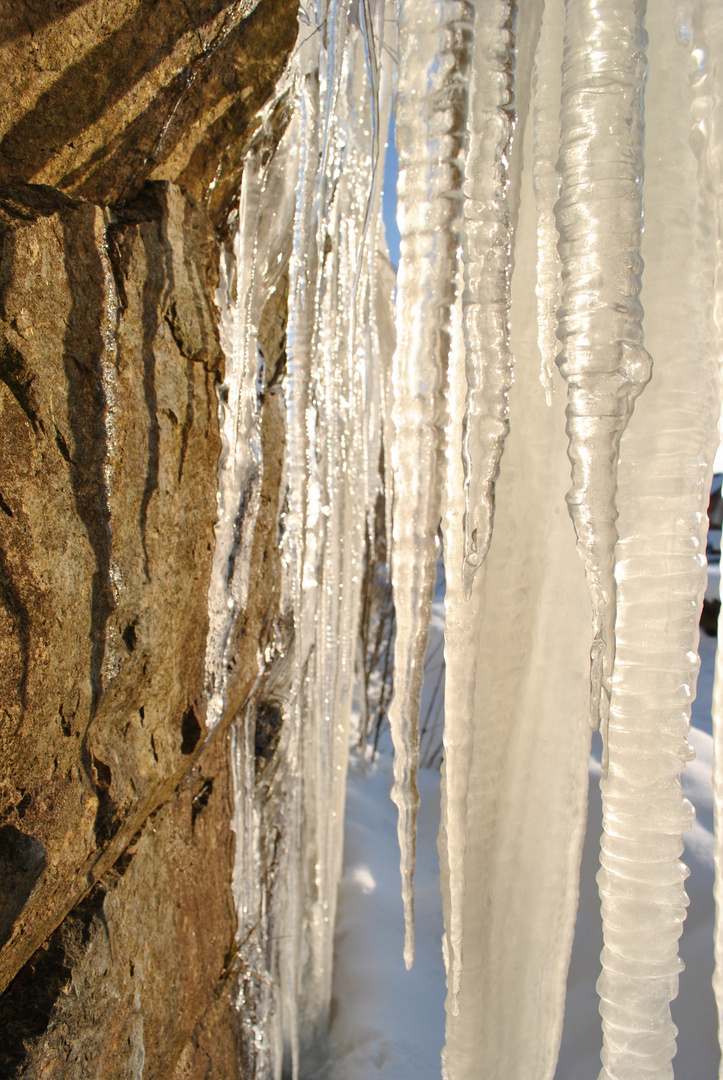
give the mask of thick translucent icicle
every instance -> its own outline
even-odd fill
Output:
[[[608,736],[609,769],[601,783],[604,828],[598,877],[603,923],[602,971],[598,984],[603,1025],[602,1080],[672,1080],[676,1030],[669,1007],[678,990],[678,942],[687,908],[681,834],[691,827],[693,812],[681,789],[680,774],[693,753],[686,740],[699,663],[697,652],[700,607],[705,586],[706,514],[717,413],[716,361],[705,329],[711,299],[709,201],[700,188],[691,132],[690,45],[680,31],[679,5],[670,0],[649,7],[650,69],[646,101],[645,231],[642,239],[646,339],[654,359],[653,377],[620,441],[617,502],[618,512],[616,653]]]
[[[716,249],[714,266],[710,279],[713,283],[713,299],[711,335],[715,343],[719,366],[720,386],[723,390],[723,69],[723,11],[719,5],[709,1],[700,4],[696,13],[693,57],[698,61],[694,73],[696,135],[701,159],[705,222],[712,222]],[[715,968],[713,981],[718,1013],[718,1039],[722,1054],[719,1075],[723,1075],[723,649],[721,643],[723,636],[719,621],[719,632],[712,709],[714,745],[713,780],[715,835]],[[719,437],[723,442],[723,411],[718,420]],[[693,29],[689,23],[685,28],[689,32]]]
[[[464,268],[463,321],[468,385],[462,442],[465,500],[464,527],[464,592],[469,599],[474,575],[486,556],[491,536],[494,507],[494,488],[505,438],[508,431],[508,393],[512,378],[512,355],[509,345],[509,319],[512,234],[508,195],[511,142],[514,126],[514,58],[513,19],[510,0],[476,5],[464,188],[462,246]]]
[[[509,1080],[518,1077],[552,1080],[562,1025],[566,978],[576,912],[579,865],[585,825],[589,744],[586,629],[589,624],[588,594],[570,517],[563,510],[569,478],[563,397],[558,395],[549,409],[539,386],[535,283],[536,223],[531,171],[532,127],[526,124],[519,220],[515,236],[515,272],[512,280],[511,343],[516,359],[516,378],[510,392],[510,429],[498,477],[495,525],[486,562],[474,581],[471,599],[465,603],[462,589],[463,509],[461,427],[465,393],[464,362],[451,364],[447,505],[445,543],[447,586],[445,655],[447,666],[443,824],[440,842],[447,946],[448,982],[445,1075],[451,1080]],[[456,1010],[450,969],[454,958],[453,929],[462,931],[463,959]],[[451,841],[465,844],[461,872],[448,852],[452,830],[465,833]],[[459,762],[466,752],[469,786]],[[528,7],[520,17],[537,17]],[[469,715],[464,702],[471,695]]]
[[[399,71],[396,104],[396,133],[399,156],[398,209],[401,243],[397,298],[397,345],[394,361],[394,516],[392,562],[396,626],[394,670],[395,691],[389,714],[395,753],[392,798],[397,806],[405,925],[404,962],[410,967],[413,960],[413,877],[417,805],[418,716],[436,570],[436,541],[440,520],[440,499],[450,307],[453,301],[457,243],[455,227],[461,194],[461,154],[463,146],[471,4],[465,0],[404,0],[399,12]]]
[[[567,497],[592,597],[594,638],[591,650],[591,721],[596,728],[600,722],[605,746],[615,648],[615,609],[614,552],[617,535],[615,499],[618,447],[636,398],[651,377],[651,361],[642,344],[642,309],[640,303],[643,153],[643,91],[646,68],[645,0],[567,0],[562,80],[560,169],[560,197],[555,210],[562,263],[563,293],[558,335],[563,346],[557,361],[568,386],[567,426],[573,485]]]

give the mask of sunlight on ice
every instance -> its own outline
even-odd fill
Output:
[[[324,1067],[354,679],[367,690],[394,649],[394,696],[389,709],[406,929],[403,958],[412,964],[419,720],[441,529],[445,575],[445,715],[439,869],[444,915],[448,990],[444,1071],[449,1080],[552,1080],[558,1059],[585,833],[591,724],[601,726],[602,852],[597,880],[602,904],[602,1080],[669,1080],[677,1042],[670,1011],[681,967],[678,946],[687,904],[682,844],[693,817],[681,785],[698,670],[698,619],[705,586],[706,507],[718,441],[723,275],[723,17],[716,0],[582,0],[398,0],[305,0],[290,66],[248,149],[238,211],[221,268],[218,302],[227,367],[220,398],[223,445],[207,653],[208,717],[213,727],[225,713],[234,624],[247,605],[249,560],[264,479],[263,416],[272,395],[285,427],[279,546],[284,581],[277,623],[254,673],[268,697],[267,713],[237,715],[234,731],[236,866],[234,879],[251,1074],[298,1078]],[[400,264],[396,286],[387,257],[381,215],[381,183],[393,88],[399,165]],[[289,291],[284,371],[267,372],[262,330],[264,312]],[[383,888],[367,862],[359,861],[341,883],[367,896]],[[255,755],[256,727],[273,728],[278,765],[265,774]],[[278,840],[270,846],[268,805],[283,807]],[[715,739],[721,743],[722,679],[715,690]],[[388,598],[390,567],[397,627],[380,610]],[[719,752],[715,812],[723,822]],[[387,648],[362,637],[377,629]]]

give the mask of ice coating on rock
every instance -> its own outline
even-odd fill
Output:
[[[393,338],[384,315],[390,288],[381,241],[379,162],[390,110],[394,24],[388,0],[369,0],[362,21],[345,1],[301,4],[299,41],[288,70],[247,154],[235,238],[221,265],[221,335],[227,359],[226,380],[220,395],[224,450],[219,473],[221,514],[210,603],[209,708],[215,723],[224,711],[229,636],[245,610],[248,588],[242,570],[248,567],[263,479],[262,412],[265,396],[273,392],[286,425],[280,537],[282,585],[278,630],[258,659],[258,682],[265,696],[236,719],[234,734],[235,829],[237,836],[234,887],[238,913],[247,1066],[254,1074],[280,1077],[315,1071],[323,1060],[329,1011],[336,888],[341,866],[344,797],[360,593],[367,525],[380,485],[379,470]],[[286,368],[266,373],[259,345],[260,325],[268,299],[289,284]],[[257,724],[276,724],[279,763],[267,780],[254,750]],[[289,113],[279,143],[278,109]]]
[[[461,195],[461,153],[463,148],[471,6],[466,0],[404,0],[399,9],[396,135],[399,158],[398,213],[401,241],[397,294],[397,346],[394,359],[394,510],[392,568],[396,623],[394,694],[389,714],[395,753],[392,798],[397,806],[405,923],[404,960],[409,968],[413,960],[413,877],[417,805],[418,717],[436,568],[444,439],[446,370],[449,345],[449,317],[453,300],[457,245],[456,223]]]
[[[265,177],[258,152],[251,152],[246,160],[240,197],[238,226],[231,246],[221,261],[217,303],[221,312],[220,335],[226,361],[224,382],[220,388],[219,401],[222,453],[219,465],[218,516],[209,601],[209,626],[206,655],[207,708],[206,725],[214,728],[223,715],[226,699],[229,636],[235,618],[245,605],[248,589],[244,559],[235,559],[237,548],[242,545],[241,534],[253,517],[247,502],[242,502],[242,495],[250,483],[252,471],[262,467],[258,428],[257,384],[259,364],[254,318],[261,314],[254,290],[256,267],[256,234]]]
[[[480,4],[476,8],[464,185],[462,244],[464,272],[463,319],[467,390],[462,444],[465,500],[464,527],[464,591],[469,599],[474,574],[485,558],[489,546],[494,508],[494,486],[508,427],[508,393],[512,377],[512,356],[509,345],[509,322],[512,228],[508,197],[510,152],[515,118],[513,13],[509,0]]]
[[[591,722],[601,726],[605,746],[615,648],[615,609],[616,478],[619,441],[632,413],[633,403],[651,377],[651,360],[644,348],[640,299],[643,156],[643,92],[646,66],[645,0],[569,0],[566,7],[565,42],[562,76],[560,156],[560,197],[555,209],[562,266],[562,298],[558,334],[562,347],[557,363],[568,385],[567,423],[573,484],[567,498],[589,584],[593,607],[593,643],[591,649]]]

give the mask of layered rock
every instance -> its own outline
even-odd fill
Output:
[[[234,997],[236,918],[229,890],[233,864],[232,799],[226,724],[258,689],[256,658],[273,621],[279,577],[275,543],[284,428],[272,393],[264,409],[264,482],[252,555],[254,585],[233,641],[228,718],[208,740],[205,725],[204,663],[220,445],[216,390],[223,368],[214,301],[218,245],[239,181],[240,162],[259,106],[269,97],[296,36],[296,3],[207,0],[74,0],[48,5],[24,0],[3,17],[0,46],[4,93],[0,143],[0,914],[0,1077],[233,1077],[243,1056]],[[278,295],[267,317],[267,371],[283,363],[284,302]],[[270,122],[283,126],[283,105]]]

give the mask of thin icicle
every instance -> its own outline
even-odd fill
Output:
[[[463,0],[404,0],[399,10],[399,79],[397,92],[396,131],[400,166],[398,190],[401,251],[397,296],[398,334],[394,365],[394,524],[392,562],[397,631],[394,664],[395,691],[389,715],[395,752],[392,797],[397,806],[405,925],[404,959],[408,969],[413,961],[413,880],[417,811],[418,717],[436,568],[436,540],[440,519],[440,499],[450,307],[453,301],[457,242],[455,228],[461,193],[461,156],[466,105],[466,76],[471,26],[471,5]]]
[[[534,92],[535,130],[533,174],[538,217],[537,234],[537,264],[538,342],[542,361],[540,379],[549,405],[553,395],[553,373],[557,349],[557,309],[559,305],[560,268],[557,246],[558,237],[553,209],[559,195],[559,178],[556,167],[559,149],[561,84],[564,30],[564,0],[547,0],[539,47],[534,66]]]
[[[512,356],[509,345],[509,319],[512,229],[508,197],[511,144],[515,121],[513,12],[510,0],[479,4],[476,13],[464,187],[462,245],[464,265],[464,335],[468,386],[462,439],[465,501],[464,526],[464,591],[467,599],[471,595],[472,581],[489,548],[494,510],[494,488],[505,438],[509,428],[508,394],[512,378]]]
[[[602,728],[604,748],[603,774],[607,767],[607,727],[615,649],[615,611],[614,551],[617,537],[615,500],[619,443],[636,399],[651,377],[651,359],[642,344],[642,309],[640,302],[643,154],[643,92],[646,67],[645,0],[567,0],[562,87],[560,156],[561,194],[555,210],[562,262],[563,296],[558,335],[563,346],[557,362],[568,385],[567,426],[573,485],[567,497],[592,597],[594,638],[591,650],[591,723]]]
[[[459,451],[463,436],[464,408],[467,389],[463,326],[462,281],[452,320],[452,345],[449,369],[449,402],[447,474],[444,538],[446,578],[445,603],[445,719],[441,825],[442,865],[448,882],[449,904],[446,919],[446,963],[450,1010],[457,1015],[461,975],[464,922],[465,863],[467,852],[467,798],[474,737],[474,701],[476,666],[469,653],[478,633],[484,585],[484,572],[476,579],[474,588],[464,596],[464,525],[465,495],[462,456]]]
[[[260,361],[258,353],[254,320],[260,313],[257,300],[257,229],[266,175],[257,147],[249,153],[245,162],[238,215],[238,228],[231,247],[221,262],[217,301],[221,314],[221,342],[226,361],[225,378],[219,393],[222,451],[219,467],[218,505],[219,509],[209,601],[209,626],[206,651],[207,727],[214,728],[222,718],[226,704],[229,638],[235,619],[245,607],[248,593],[247,567],[253,533],[254,498],[258,493],[258,484],[252,484],[253,476],[262,467],[258,426],[257,380]],[[237,557],[239,547],[243,557]]]

